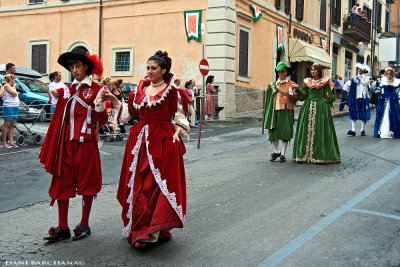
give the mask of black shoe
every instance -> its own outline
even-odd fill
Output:
[[[74,237],[72,237],[72,241],[76,241],[87,237],[91,234],[91,231],[89,226],[85,226],[81,224],[79,224],[75,227],[74,232]]]
[[[366,136],[365,131],[363,129],[360,134],[362,136]]]
[[[285,162],[286,160],[285,156],[283,155],[281,155],[280,158],[280,162]]]
[[[275,161],[280,155],[281,157],[281,153],[273,153],[272,152],[271,157],[269,160],[271,161]]]
[[[355,136],[356,134],[354,131],[350,130],[347,132],[347,136]]]
[[[70,239],[71,237],[70,229],[68,228],[64,230],[58,227],[51,227],[49,230],[49,236],[42,238],[50,242],[57,242],[66,239]]]

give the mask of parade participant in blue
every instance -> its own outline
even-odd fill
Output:
[[[286,160],[285,155],[289,141],[293,138],[294,111],[293,107],[297,99],[297,94],[294,90],[299,86],[294,82],[289,80],[288,78],[292,73],[292,69],[284,62],[279,62],[275,69],[275,71],[278,76],[278,80],[269,84],[266,93],[266,98],[264,114],[264,126],[268,131],[268,139],[273,145],[275,151],[271,155],[270,161],[274,161],[279,157],[280,162],[285,162]],[[279,150],[279,142],[281,139],[281,150]]]
[[[355,68],[358,68],[358,75],[352,79],[351,86],[349,92],[347,104],[349,106],[349,110],[350,114],[349,117],[352,123],[352,128],[347,133],[348,136],[356,136],[356,121],[359,120],[361,121],[361,128],[360,132],[361,136],[365,136],[365,126],[366,122],[370,120],[370,108],[369,104],[368,91],[370,86],[373,82],[372,78],[367,74],[370,73],[370,69],[366,64],[357,63]]]
[[[389,67],[384,70],[386,75],[382,78],[380,83],[374,92],[381,92],[377,104],[375,125],[374,128],[374,136],[382,138],[400,138],[400,110],[399,106],[400,88],[400,79],[394,79],[395,70]]]

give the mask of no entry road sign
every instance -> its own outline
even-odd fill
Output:
[[[200,62],[199,67],[200,71],[203,76],[206,76],[209,72],[209,65],[207,60],[203,58]]]

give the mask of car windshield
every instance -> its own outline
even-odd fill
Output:
[[[47,93],[47,87],[44,83],[39,80],[29,79],[20,79],[20,81],[26,85],[30,90],[32,92],[43,93]]]

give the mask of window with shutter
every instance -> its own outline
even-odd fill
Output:
[[[389,32],[390,30],[390,15],[389,11],[386,11],[385,14],[385,32]]]
[[[381,27],[382,23],[381,25],[382,13],[382,4],[378,2],[377,8],[376,21],[376,26],[377,28]]]
[[[286,14],[290,14],[291,12],[291,0],[285,0],[285,5],[284,10]]]
[[[249,32],[248,32],[244,30],[240,30],[239,37],[239,76],[248,77],[248,52]]]
[[[304,0],[296,0],[296,7],[295,16],[297,20],[301,21],[303,20],[304,6]]]
[[[275,0],[275,5],[276,9],[280,10],[281,6],[281,0]]]
[[[336,0],[334,1],[333,10],[333,22],[338,28],[341,24],[341,0]]]
[[[324,31],[326,31],[326,0],[321,0],[320,3],[320,29]]]
[[[31,57],[32,55],[31,62],[31,68],[37,71],[42,74],[46,74],[47,72],[47,45],[45,44],[39,44],[37,45],[32,45],[32,50]]]

